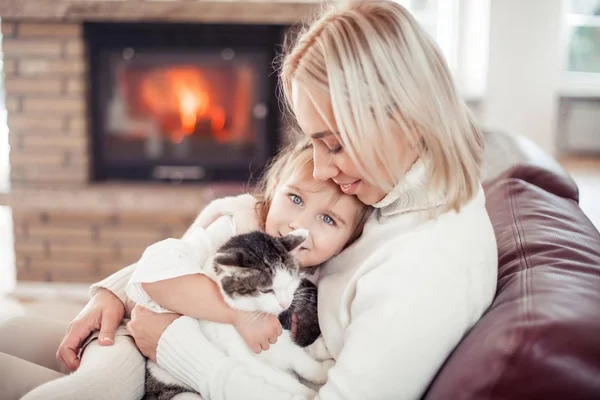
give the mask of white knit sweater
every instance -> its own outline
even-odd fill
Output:
[[[444,196],[431,188],[426,177],[424,161],[418,161],[407,174],[404,180],[376,205],[378,211],[367,223],[361,238],[322,268],[319,284],[319,319],[324,339],[337,364],[331,369],[327,383],[319,390],[317,398],[323,400],[395,400],[420,398],[447,357],[470,327],[477,321],[490,304],[494,296],[497,276],[497,249],[493,230],[487,212],[482,188],[458,213],[450,211],[430,220],[431,211],[445,202]],[[225,356],[203,337],[194,318],[182,317],[173,322],[162,335],[157,350],[158,364],[203,394],[205,399],[249,400],[298,399],[298,394],[283,392],[236,360]],[[113,275],[94,287],[107,287],[125,301],[125,285],[131,275],[133,265]]]

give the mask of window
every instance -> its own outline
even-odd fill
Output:
[[[488,40],[489,22],[489,0],[396,0],[408,9],[425,30],[435,39],[443,54],[454,77],[459,90],[466,100],[477,100],[484,96],[485,92],[487,76]]]
[[[425,30],[435,39],[443,53],[446,60],[451,70],[455,73],[457,56],[458,18],[458,0],[396,0],[409,10]]]
[[[566,75],[566,90],[588,94],[592,92],[596,94],[600,93],[600,0],[568,0],[567,14],[566,19],[567,26],[565,63]]]

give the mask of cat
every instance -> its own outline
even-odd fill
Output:
[[[316,315],[316,288],[310,281],[304,280],[294,253],[305,240],[308,234],[307,230],[298,230],[279,238],[258,231],[234,236],[223,245],[204,269],[205,274],[216,282],[225,300],[232,308],[252,312],[257,311],[277,315],[288,330],[291,325],[291,313],[285,309],[298,311],[298,331],[293,339],[287,329],[269,349],[257,355],[246,344],[235,328],[231,325],[199,320],[200,328],[209,341],[229,356],[235,357],[247,364],[254,373],[264,377],[285,390],[311,397],[315,395],[314,391],[301,384],[293,372],[303,379],[318,384],[325,383],[328,371],[334,363],[327,351],[321,336]],[[146,373],[146,395],[154,395],[160,400],[167,400],[178,394],[195,391],[148,359]],[[310,344],[310,349],[301,347]],[[315,314],[310,315],[313,309]]]

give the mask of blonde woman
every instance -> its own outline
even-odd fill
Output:
[[[299,35],[290,52],[284,58],[281,73],[284,95],[303,133],[313,141],[314,177],[337,183],[343,191],[378,209],[366,224],[361,238],[324,266],[319,283],[319,315],[324,341],[337,364],[329,372],[328,381],[311,396],[323,400],[356,399],[419,399],[454,347],[487,309],[495,293],[497,266],[496,243],[479,180],[483,139],[457,92],[439,49],[403,7],[389,0],[356,0],[333,5]],[[226,357],[209,343],[190,319],[135,308],[128,328],[142,353],[197,390],[206,399],[253,400],[306,398],[306,390],[285,391],[235,360]],[[91,300],[87,313],[80,317],[80,326],[69,331],[59,352],[68,365],[76,357],[72,351],[87,334],[85,321],[99,321],[110,343],[125,306],[114,294],[122,293],[123,287],[115,280]],[[183,341],[193,333],[194,341]]]
[[[332,179],[345,192],[378,209],[367,225],[360,240],[324,266],[319,284],[319,313],[324,340],[337,363],[330,371],[327,383],[317,391],[319,400],[356,399],[419,399],[459,340],[480,317],[494,298],[497,274],[497,246],[479,181],[483,139],[455,88],[450,73],[438,47],[400,4],[384,0],[355,0],[334,5],[304,31],[284,59],[281,74],[284,95],[303,133],[313,141],[314,176],[322,180]],[[278,391],[273,382],[266,382],[243,365],[226,360],[204,341],[197,341],[194,353],[178,342],[179,332],[191,328],[182,318],[173,322],[145,312],[136,318],[133,333],[141,350],[211,399],[288,399],[296,394]],[[199,359],[201,354],[211,353],[215,357]]]

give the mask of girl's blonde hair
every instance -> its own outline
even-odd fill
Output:
[[[294,80],[308,88],[325,93],[330,99],[335,121],[325,121],[366,180],[387,192],[403,177],[408,160],[401,160],[394,144],[399,140],[405,149],[413,148],[420,154],[427,153],[430,160],[430,184],[444,192],[449,201],[442,211],[458,209],[470,199],[477,190],[483,153],[483,139],[470,112],[456,90],[449,70],[439,48],[405,8],[393,1],[383,0],[341,0],[325,9],[318,19],[297,34],[290,51],[284,56],[280,71],[283,93],[293,114],[292,84]],[[325,115],[324,110],[318,109],[321,115]]]
[[[312,143],[306,139],[299,142],[290,144],[282,149],[277,156],[272,159],[256,188],[254,195],[258,200],[257,205],[257,212],[261,227],[264,231],[264,225],[276,191],[279,184],[289,179],[294,174],[298,174],[300,181],[307,181],[313,183],[314,190],[319,190],[327,187],[335,189],[338,196],[345,196],[341,189],[331,181],[321,182],[316,181],[313,177],[313,172],[314,166],[312,154]],[[372,207],[361,204],[361,207],[353,222],[353,233],[346,245],[347,246],[356,240],[362,233],[363,227],[371,213]]]

